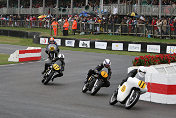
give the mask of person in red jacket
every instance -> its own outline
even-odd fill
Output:
[[[174,29],[175,31],[174,26],[174,21],[173,21],[169,24],[170,26],[171,35],[175,34],[174,33]]]
[[[72,25],[72,29],[74,36],[77,28],[77,22],[75,18]]]
[[[63,26],[63,36],[68,36],[68,32],[69,24],[66,18],[64,25]]]

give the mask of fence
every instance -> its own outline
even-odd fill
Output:
[[[149,37],[162,38],[167,38],[171,39],[172,38],[176,38],[176,27],[170,25],[152,26],[154,25],[138,24],[134,25],[128,24],[118,24],[110,23],[112,24],[102,23],[103,24],[91,22],[90,23],[78,22],[78,27],[77,32],[79,33],[83,32],[86,34],[100,34],[119,35],[130,35],[135,36],[146,37],[151,38]],[[43,28],[50,29],[52,32],[52,29],[50,21],[23,21],[25,20],[10,21],[0,20],[0,26],[3,27],[17,27],[36,28]],[[63,22],[59,22],[59,26],[63,26]],[[69,29],[71,29],[72,23],[73,22],[70,22]],[[62,27],[59,27],[61,30],[62,32]]]

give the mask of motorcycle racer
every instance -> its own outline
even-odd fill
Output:
[[[44,71],[41,73],[44,74],[45,73],[49,66],[50,66],[58,60],[60,60],[62,64],[61,67],[62,65],[61,70],[62,70],[61,73],[57,74],[58,75],[53,78],[58,77],[59,77],[63,76],[63,72],[65,67],[64,57],[65,58],[63,54],[59,54],[57,58],[56,56],[53,60],[50,60],[46,63],[45,64]]]
[[[111,66],[111,61],[108,59],[106,59],[102,62],[104,63],[102,63],[98,65],[97,65],[95,69],[91,69],[89,70],[86,78],[85,83],[87,83],[89,78],[92,74],[95,74],[102,70],[104,67],[108,69],[108,75],[109,75],[107,79],[107,80],[103,86],[105,87],[109,87],[110,86],[110,82],[108,81],[111,77],[112,72],[111,69],[110,64]]]
[[[47,44],[45,52],[48,54],[50,60],[51,58],[49,54],[48,47],[50,44],[55,44],[57,49],[55,52],[56,53],[56,57],[57,57],[59,52],[60,52],[60,50],[58,46],[56,41],[55,41],[53,37],[52,36],[49,40],[48,45]]]
[[[132,70],[128,73],[126,78],[122,80],[122,81],[118,87],[116,91],[115,89],[115,93],[114,91],[115,95],[117,95],[118,90],[123,84],[123,83],[127,81],[129,77],[133,77],[131,78],[135,77],[139,79],[140,80],[145,80],[146,68],[147,67],[141,66],[137,69],[134,69]]]

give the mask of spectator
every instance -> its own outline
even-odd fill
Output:
[[[75,18],[72,25],[72,29],[74,36],[77,28],[77,22]]]
[[[64,25],[63,26],[63,36],[68,36],[68,32],[69,24],[66,18]]]
[[[58,32],[58,27],[59,25],[55,18],[54,18],[52,23],[51,26],[53,27],[54,35],[57,36]]]

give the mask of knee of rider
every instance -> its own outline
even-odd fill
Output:
[[[107,86],[109,87],[110,86],[110,82],[108,80],[107,82]]]

